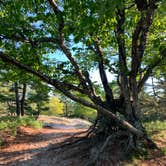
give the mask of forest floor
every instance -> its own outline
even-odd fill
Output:
[[[64,141],[68,140],[68,144],[73,138],[73,140],[77,137],[81,137],[85,136],[85,131],[89,128],[90,123],[86,121],[78,119],[72,119],[42,116],[38,119],[45,122],[45,127],[40,129],[36,129],[28,127],[21,127],[16,137],[15,138],[4,135],[6,138],[5,144],[1,147],[0,152],[0,165],[7,166],[84,166],[88,158],[88,154],[86,153],[87,149],[86,142],[81,146],[77,146],[67,145],[66,141],[64,145]],[[166,166],[166,156],[164,156],[158,151],[151,151],[149,155],[149,159],[136,160],[133,162],[126,162],[119,165],[128,166]],[[165,130],[155,134],[154,140],[160,148],[166,147],[166,132]]]

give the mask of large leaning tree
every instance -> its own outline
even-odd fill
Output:
[[[20,0],[0,0],[0,11],[0,55],[1,63],[5,63],[19,68],[38,77],[43,81],[53,86],[57,90],[73,100],[85,106],[95,109],[98,113],[98,120],[95,128],[97,136],[102,134],[102,141],[114,134],[120,137],[120,133],[125,133],[129,139],[127,149],[139,146],[140,138],[147,139],[147,134],[143,127],[139,117],[140,113],[139,94],[142,88],[155,67],[159,65],[164,59],[166,55],[166,49],[164,45],[164,28],[166,21],[164,15],[164,7],[166,4],[165,0],[66,0],[28,0],[24,1]],[[97,92],[95,84],[91,78],[95,70],[99,71],[99,75],[102,85],[103,92],[102,95]],[[119,89],[119,96],[115,97],[109,80],[108,73],[110,73],[116,78]]]

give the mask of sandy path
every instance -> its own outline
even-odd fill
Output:
[[[45,128],[39,129],[35,129],[28,127],[21,127],[18,135],[15,139],[8,142],[8,144],[3,147],[0,151],[0,165],[13,166],[40,166],[51,165],[49,166],[55,165],[60,166],[64,163],[68,164],[72,161],[68,160],[67,162],[58,163],[62,161],[61,156],[63,159],[63,153],[62,151],[60,155],[59,152],[52,152],[47,150],[54,146],[62,142],[66,139],[71,137],[77,133],[84,131],[86,131],[87,127],[88,127],[89,123],[82,121],[78,119],[73,121],[74,120],[66,119],[62,119],[54,117],[41,117],[40,120],[45,121],[47,127]],[[59,153],[56,156],[55,153]]]

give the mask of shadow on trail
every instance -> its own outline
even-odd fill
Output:
[[[73,144],[71,143],[72,144],[68,143],[71,141],[71,137],[68,137],[61,142],[52,144],[51,143],[44,147],[29,149],[21,151],[17,151],[11,152],[0,153],[0,165],[7,166],[55,166],[84,166],[86,160],[87,162],[88,158],[88,146],[85,141],[80,141]],[[75,137],[72,141],[78,140],[80,138]],[[49,138],[49,133],[48,135],[46,134]]]
[[[88,160],[88,151],[89,147],[88,142],[79,140],[86,135],[86,131],[89,127],[90,123],[88,122],[77,119],[62,119],[54,117],[48,117],[44,116],[40,118],[45,124],[43,129],[35,130],[36,129],[26,128],[26,127],[19,131],[17,137],[9,143],[4,146],[0,151],[0,166],[59,166],[84,166],[86,161]],[[70,142],[75,142],[74,144]]]

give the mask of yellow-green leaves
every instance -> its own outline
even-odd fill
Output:
[[[50,97],[48,104],[45,105],[50,109],[46,112],[44,112],[48,115],[63,115],[64,113],[64,104],[56,97]]]

